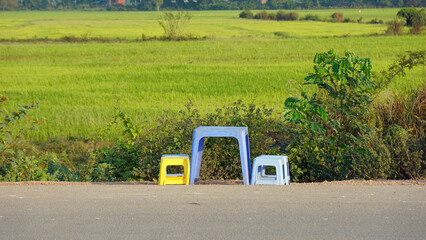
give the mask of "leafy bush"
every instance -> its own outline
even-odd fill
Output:
[[[182,37],[184,31],[187,25],[190,21],[192,17],[190,13],[181,11],[179,11],[174,13],[172,12],[163,12],[159,20],[158,21],[161,27],[163,28],[165,37],[171,40],[177,40]]]
[[[276,20],[276,13],[269,13],[268,16],[268,20]]]
[[[367,22],[369,24],[383,24],[384,23],[383,20],[375,18]]]
[[[34,102],[29,105],[21,105],[16,111],[9,111],[2,106],[7,99],[7,96],[4,94],[0,96],[0,114],[2,115],[0,118],[0,176],[5,176],[9,174],[7,178],[12,178],[14,177],[13,173],[20,173],[12,170],[15,169],[20,169],[21,163],[23,161],[32,165],[31,159],[24,155],[23,151],[19,151],[19,140],[21,140],[27,132],[37,128],[37,122],[34,122],[29,119],[25,119],[29,110],[37,107],[37,103]],[[27,164],[23,164],[24,167]]]
[[[412,7],[408,8],[403,8],[398,11],[397,14],[398,17],[405,18],[406,20],[406,26],[412,27],[413,26],[417,23],[418,24],[424,24],[425,18],[425,14],[426,14],[424,9],[421,9],[417,10],[416,8]]]
[[[331,15],[332,19],[333,19],[338,22],[342,22],[344,19],[344,14],[340,12],[336,12]]]
[[[253,13],[249,10],[245,10],[243,11],[239,14],[240,19],[241,18],[243,18],[252,19],[253,17]]]
[[[22,105],[15,111],[10,112],[3,108],[0,109],[0,113],[3,115],[0,119],[0,181],[30,181],[35,180],[68,181],[77,179],[65,165],[65,161],[60,160],[55,154],[51,154],[37,158],[34,156],[28,156],[20,141],[29,131],[37,129],[39,122],[34,121],[27,117],[29,111],[39,105],[35,102],[29,105]],[[4,95],[0,97],[0,108],[3,104],[7,100],[7,96]]]
[[[291,38],[293,37],[288,34],[289,33],[283,32],[274,32],[274,35],[278,37],[285,38]]]
[[[344,18],[343,22],[347,23],[350,22],[356,22],[356,20],[349,18]]]
[[[388,25],[388,27],[385,33],[388,35],[401,35],[403,31],[403,25],[401,21],[397,19],[393,19]]]
[[[289,156],[295,180],[300,181],[311,181],[345,179],[349,177],[352,170],[352,164],[356,157],[355,153],[361,152],[360,136],[370,132],[366,117],[369,109],[370,97],[373,85],[371,81],[371,63],[369,59],[363,59],[356,57],[354,53],[346,52],[344,57],[340,57],[332,50],[328,52],[316,54],[314,61],[314,68],[315,72],[310,74],[305,78],[306,84],[318,86],[318,92],[310,96],[302,92],[302,99],[291,97],[286,99],[283,118],[287,126],[283,125],[285,131],[292,137],[285,151]]]
[[[317,15],[312,14],[308,14],[301,20],[314,21],[320,21],[320,17]]]
[[[417,9],[412,7],[410,8],[404,8],[398,11],[397,16],[401,17],[406,19],[406,26],[408,26],[412,27],[410,33],[414,34],[418,34],[421,33],[422,29],[426,22],[426,11],[423,9]]]
[[[297,20],[299,16],[298,15],[295,11],[287,13],[281,10],[277,12],[276,20],[281,21],[293,21]]]
[[[254,15],[254,19],[260,19],[267,20],[268,18],[268,13],[266,11],[262,11],[260,12],[259,12]]]
[[[202,117],[190,102],[186,106],[186,110],[181,111],[177,114],[166,114],[157,119],[157,126],[143,132],[139,138],[131,139],[128,135],[128,140],[116,143],[109,147],[98,149],[96,157],[97,161],[92,167],[91,177],[95,181],[150,180],[158,179],[160,157],[164,154],[190,154],[192,145],[192,134],[194,129],[199,126],[248,126],[251,146],[251,155],[255,156],[263,154],[276,154],[278,147],[271,136],[276,128],[278,121],[272,117],[272,110],[263,107],[259,108],[252,104],[246,105],[239,101],[230,106],[226,106]],[[206,140],[203,155],[203,161],[200,174],[200,179],[242,179],[238,145],[236,140],[228,138],[210,138]]]

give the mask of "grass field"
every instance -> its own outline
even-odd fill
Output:
[[[215,33],[216,39],[197,41],[171,42],[75,43],[0,43],[0,85],[10,97],[7,108],[36,100],[40,101],[40,108],[31,114],[44,123],[34,137],[44,140],[54,136],[64,137],[73,136],[86,137],[96,133],[110,122],[117,107],[127,113],[138,124],[147,124],[166,109],[177,110],[183,109],[185,103],[190,99],[203,113],[240,99],[247,103],[263,104],[276,110],[277,117],[282,108],[285,97],[298,94],[299,84],[312,68],[312,61],[315,53],[334,49],[342,55],[345,49],[356,52],[358,56],[372,58],[374,71],[380,71],[394,61],[397,55],[406,51],[425,50],[426,36],[360,36],[323,38],[329,36],[341,35],[342,31],[331,27],[341,25],[345,28],[356,27],[359,33],[383,30],[385,26],[353,23],[275,22],[237,19],[238,11],[219,11],[215,12],[194,12],[194,18],[187,31],[201,35]],[[157,21],[158,13],[119,12],[6,12],[0,15],[0,38],[25,38],[35,36],[59,37],[71,34],[84,34],[86,30],[82,22],[87,22],[92,36],[99,34],[110,37],[136,38],[148,28],[150,35],[161,35]],[[424,80],[420,69],[416,69],[405,77],[392,82],[392,87],[401,90],[419,87]],[[272,34],[287,24],[301,24],[291,26],[295,38],[279,39]],[[387,9],[377,18],[390,19],[397,10]],[[19,17],[22,27],[17,29],[13,20],[3,21]],[[318,11],[326,16],[336,10]],[[248,29],[256,29],[251,37],[247,37]],[[372,17],[371,10],[363,9],[361,13],[370,13],[366,16]],[[312,34],[302,27],[316,29]],[[231,22],[235,23],[235,29],[230,31]],[[382,9],[373,11],[381,14]],[[25,25],[32,21],[34,25]]]
[[[132,39],[141,38],[142,34],[149,36],[160,36],[162,32],[157,20],[161,14],[157,12],[44,12],[35,11],[31,12],[1,12],[0,17],[0,39],[21,39],[37,37],[42,38],[46,37],[55,38],[69,35],[95,37],[118,37]],[[191,12],[193,19],[186,32],[190,34],[201,36],[209,36],[213,35],[217,38],[222,38],[238,36],[273,36],[275,32],[283,32],[293,37],[359,35],[382,33],[387,28],[383,25],[370,24],[346,23],[302,22],[298,21],[292,22],[286,22],[240,19],[238,16],[241,11],[195,11]],[[376,18],[388,21],[395,17],[398,9],[349,9],[335,10],[302,10],[298,11],[300,18],[308,14],[314,14],[324,18],[329,18],[332,13],[338,11],[344,13],[346,18],[357,19],[361,18],[366,21]]]

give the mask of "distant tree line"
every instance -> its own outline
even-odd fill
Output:
[[[162,9],[207,10],[217,10],[270,9],[310,9],[333,8],[366,8],[405,7],[426,7],[426,1],[422,0],[0,0],[0,10],[51,10],[86,9],[113,10],[132,11],[130,10],[153,11]]]

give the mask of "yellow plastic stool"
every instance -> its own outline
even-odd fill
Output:
[[[183,155],[163,155],[161,159],[160,168],[159,179],[158,184],[160,185],[175,184],[179,184],[188,185],[189,183],[189,172],[190,168],[189,163],[189,156],[185,154],[181,154]],[[184,172],[183,174],[167,174],[167,167],[169,166],[183,166]]]

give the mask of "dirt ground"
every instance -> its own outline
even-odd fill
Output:
[[[306,183],[290,183],[293,185],[426,185],[426,180],[391,180],[380,179],[376,180],[357,180],[335,181],[330,181]],[[35,185],[157,185],[157,182],[148,181],[140,182],[80,182],[65,182],[43,181],[25,181],[21,182],[0,182],[0,186],[15,186],[20,185],[24,186]],[[243,184],[242,180],[212,180],[208,181],[197,181],[194,185],[241,185]]]

